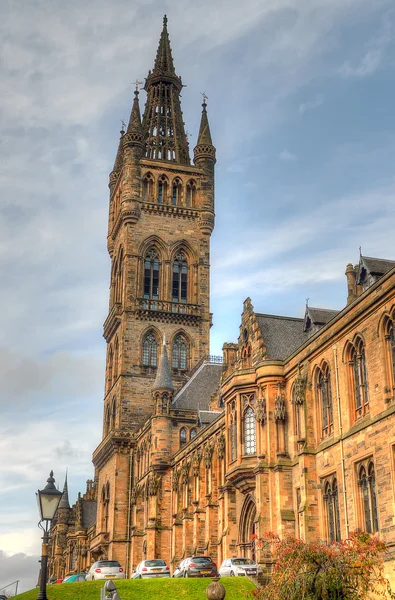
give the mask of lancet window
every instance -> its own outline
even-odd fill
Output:
[[[189,350],[187,342],[185,338],[182,334],[178,334],[175,338],[173,343],[172,352],[172,365],[173,369],[178,370],[186,370],[188,367],[188,356]]]
[[[172,291],[172,296],[173,302],[187,303],[188,270],[188,265],[186,257],[184,253],[181,250],[177,255],[174,261],[173,266]]]
[[[153,201],[154,191],[154,179],[151,173],[147,173],[144,177],[143,182],[143,200],[147,202],[151,202]]]
[[[160,268],[160,264],[158,254],[155,248],[150,248],[147,252],[145,256],[144,263],[144,298],[146,299],[159,300],[159,286]]]
[[[327,536],[330,542],[337,542],[341,540],[340,523],[340,517],[337,480],[335,476],[324,481],[323,485],[324,493],[323,497],[327,531]]]
[[[361,506],[365,531],[369,533],[373,533],[379,531],[378,509],[376,483],[374,465],[370,460],[367,464],[363,464],[359,466],[358,477],[358,484],[360,488],[361,498]]]
[[[254,406],[255,402],[254,394],[244,394],[242,396],[244,428],[244,453],[247,455],[256,454],[256,422]]]
[[[319,413],[319,419],[321,427],[321,436],[325,437],[329,435],[333,432],[333,405],[331,383],[331,378],[329,366],[325,363],[321,369],[318,369],[316,377],[316,383],[318,399]]]
[[[196,196],[196,182],[193,180],[189,180],[186,186],[186,206],[189,207],[193,207],[195,206]]]
[[[158,184],[158,194],[157,201],[158,199],[158,204],[165,204],[167,201],[167,194],[168,182],[167,177],[163,175],[159,177]]]
[[[187,440],[187,433],[185,428],[183,426],[180,430],[179,436],[180,440],[180,447],[181,447],[186,444]]]
[[[228,446],[230,450],[230,454],[229,458],[231,462],[237,459],[237,417],[236,402],[234,399],[230,404],[228,409],[229,413],[229,428],[228,430],[229,442]]]
[[[152,332],[148,332],[145,336],[143,340],[142,349],[142,363],[144,367],[157,368],[158,348],[158,344],[156,338]]]
[[[362,339],[357,338],[356,342],[350,346],[349,352],[350,358],[349,362],[351,369],[355,414],[355,418],[358,418],[369,411],[369,403],[368,382],[366,362],[365,347]]]
[[[181,204],[181,198],[182,184],[180,179],[176,178],[173,182],[172,187],[172,206],[176,206]]]
[[[192,428],[190,431],[190,440],[194,439],[196,437],[197,433],[197,432],[196,428]]]
[[[386,346],[386,360],[388,375],[388,386],[395,390],[395,324],[394,319],[386,318],[384,326],[384,334]]]

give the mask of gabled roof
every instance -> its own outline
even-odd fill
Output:
[[[217,390],[220,384],[223,365],[214,363],[204,362],[197,370],[183,387],[179,391],[174,398],[172,405],[173,408],[201,410],[201,412],[205,411],[209,411],[211,397]]]
[[[364,256],[361,256],[360,259],[358,271],[358,283],[361,283],[361,276],[364,269],[377,280],[377,279],[385,274],[392,269],[395,265],[395,261],[386,259],[376,258]]]
[[[303,331],[304,323],[304,319],[263,314],[256,314],[256,319],[260,328],[265,346],[267,352],[265,358],[271,360],[284,360],[308,339],[307,333]]]
[[[317,308],[306,306],[306,310],[304,320],[304,331],[308,331],[313,326],[317,327],[321,327],[325,325],[335,317],[340,311],[329,309]]]

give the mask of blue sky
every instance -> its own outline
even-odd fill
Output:
[[[195,144],[201,112],[201,92],[206,91],[212,136],[217,149],[216,188],[216,227],[212,239],[212,353],[220,354],[223,341],[237,341],[242,301],[249,295],[257,311],[303,317],[306,296],[311,305],[342,309],[346,298],[345,265],[358,262],[359,245],[366,255],[394,258],[395,162],[395,11],[392,0],[238,0],[104,1],[21,0],[2,4],[0,24],[0,265],[2,274],[0,356],[2,416],[0,428],[0,586],[25,572],[23,587],[35,585],[40,538],[34,492],[43,485],[52,467],[61,486],[68,467],[72,500],[92,475],[91,454],[101,435],[105,345],[101,332],[108,305],[109,263],[106,247],[108,180],[117,147],[121,119],[128,120],[136,77],[142,80],[153,65],[163,17],[166,12],[176,69],[183,79],[182,107],[192,149]]]

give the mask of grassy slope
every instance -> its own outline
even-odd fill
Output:
[[[212,581],[207,578],[185,579],[170,579],[132,580],[120,580],[116,582],[117,590],[122,600],[173,600],[183,599],[188,600],[206,600],[205,590]],[[47,594],[48,600],[99,600],[99,590],[104,584],[103,580],[95,582],[81,582],[51,585],[47,586]],[[226,600],[242,600],[249,597],[249,592],[255,587],[249,579],[240,577],[225,577],[220,579],[226,590]],[[39,590],[36,588],[15,597],[19,600],[36,600]]]

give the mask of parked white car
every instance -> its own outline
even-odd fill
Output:
[[[220,576],[256,576],[262,573],[262,568],[255,562],[251,559],[242,557],[240,558],[233,558],[227,559],[223,561],[219,570]]]
[[[139,578],[147,578],[166,577],[170,577],[170,569],[164,560],[160,559],[152,559],[150,560],[144,560],[138,564],[134,572],[133,571],[132,579]]]
[[[125,579],[125,573],[119,562],[114,560],[99,560],[92,565],[89,570],[86,576],[86,580],[89,581],[107,579]]]

